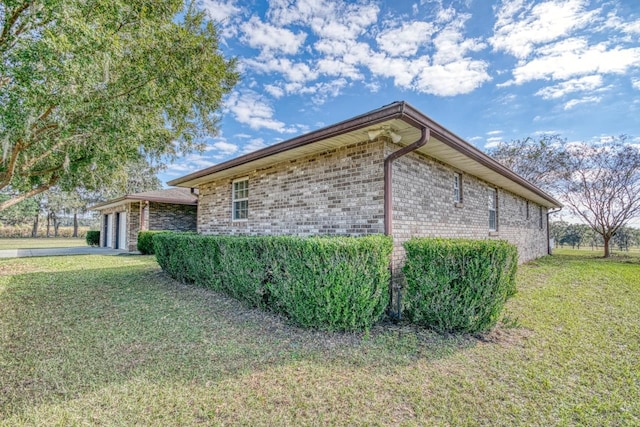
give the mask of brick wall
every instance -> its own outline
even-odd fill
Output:
[[[127,251],[137,251],[137,239],[140,228],[140,222],[141,214],[145,214],[144,225],[145,230],[196,231],[196,217],[197,207],[189,205],[180,205],[150,202],[149,207],[145,213],[142,209],[145,202],[127,202],[111,208],[101,210],[100,227],[101,234],[100,241],[100,247],[105,246],[106,238],[104,231],[104,215],[113,214],[112,220],[113,224],[111,232],[112,238],[112,246],[115,246],[117,229],[116,220],[116,214],[118,213],[127,215]]]
[[[412,237],[461,237],[479,239],[503,239],[515,244],[518,248],[520,262],[524,262],[547,254],[546,208],[542,210],[543,220],[540,228],[540,206],[529,201],[529,218],[526,213],[526,200],[505,190],[497,188],[498,207],[497,211],[498,221],[497,231],[490,233],[488,221],[488,189],[495,187],[473,176],[462,173],[462,203],[458,204],[454,203],[454,175],[457,171],[451,167],[418,153],[411,153],[398,159],[394,163],[393,179],[394,197],[394,236],[395,240],[394,267],[402,265],[404,258],[403,242]],[[387,152],[394,151],[398,148],[388,143]]]
[[[218,180],[199,186],[198,232],[204,234],[226,234],[361,235],[384,232],[383,199],[383,166],[384,156],[399,148],[390,142],[374,141],[361,143],[279,164],[245,174]],[[462,203],[456,206],[453,200],[453,182],[455,170],[449,166],[420,154],[411,153],[394,161],[393,183],[394,193],[394,264],[396,272],[405,260],[402,243],[412,236],[455,237],[505,239],[517,245],[521,262],[545,255],[547,251],[546,232],[546,217],[543,217],[543,228],[539,228],[539,205],[529,202],[530,217],[526,218],[526,200],[498,187],[498,230],[490,234],[488,223],[488,184],[471,175],[462,173]],[[249,212],[247,221],[232,221],[232,181],[246,177],[249,181]]]
[[[164,203],[150,202],[148,210],[148,217],[146,220],[145,229],[152,230],[190,231],[196,231],[197,215],[197,207],[192,205],[185,205]]]
[[[276,165],[246,174],[218,180],[199,187],[198,233],[206,234],[234,234],[347,235],[383,234],[383,143],[379,141],[360,143]],[[232,180],[248,176],[249,193],[248,202],[249,208],[248,219],[244,221],[233,221],[231,217],[232,209]]]

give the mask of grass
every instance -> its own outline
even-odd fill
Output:
[[[87,246],[85,238],[60,238],[62,237],[55,238],[51,237],[49,238],[0,238],[0,250],[13,249],[25,249],[48,248],[61,248],[72,247]]]
[[[519,294],[508,303],[506,320],[492,333],[482,336],[444,336],[405,325],[381,325],[361,334],[322,333],[289,327],[284,319],[254,310],[206,289],[181,285],[167,278],[149,256],[110,257],[88,256],[0,260],[0,425],[332,425],[640,425],[640,258],[628,256],[605,260],[587,254],[551,256],[519,268]]]

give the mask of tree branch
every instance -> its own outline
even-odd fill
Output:
[[[54,174],[46,184],[40,186],[33,189],[28,192],[19,195],[11,198],[1,203],[0,204],[0,212],[6,209],[19,203],[24,200],[46,191],[52,187],[58,181],[59,177],[57,174]]]

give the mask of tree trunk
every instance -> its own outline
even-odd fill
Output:
[[[610,253],[610,247],[609,242],[610,238],[608,237],[604,237],[603,235],[604,245],[604,258],[609,258],[611,254]]]
[[[58,231],[60,224],[60,223],[56,215],[54,214],[52,214],[53,223],[54,231],[54,237],[58,238]]]
[[[39,214],[36,214],[34,219],[32,231],[31,236],[33,238],[39,237],[38,236],[39,218]]]
[[[78,213],[74,212],[73,219],[73,233],[72,237],[77,238],[78,236],[78,223],[77,214]]]
[[[51,214],[49,211],[47,214],[46,232],[46,237],[49,238],[50,236],[50,230]]]

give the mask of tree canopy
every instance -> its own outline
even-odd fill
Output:
[[[226,60],[219,50],[216,28],[193,3],[185,7],[182,0],[11,0],[0,3],[0,141],[2,145],[2,161],[0,165],[0,190],[11,197],[0,203],[0,211],[25,199],[55,186],[67,191],[80,187],[91,191],[107,187],[121,175],[126,165],[141,159],[170,160],[179,154],[199,148],[201,137],[216,134],[222,97],[234,87],[238,77],[234,60]]]
[[[596,144],[576,143],[568,143],[555,135],[550,139],[546,137],[536,140],[530,138],[504,143],[489,152],[496,159],[542,188],[555,194],[571,211],[577,217],[581,219],[596,233],[602,237],[605,257],[610,256],[610,243],[613,237],[634,218],[640,216],[640,149],[635,145],[629,143],[626,136],[611,138],[607,141]]]

